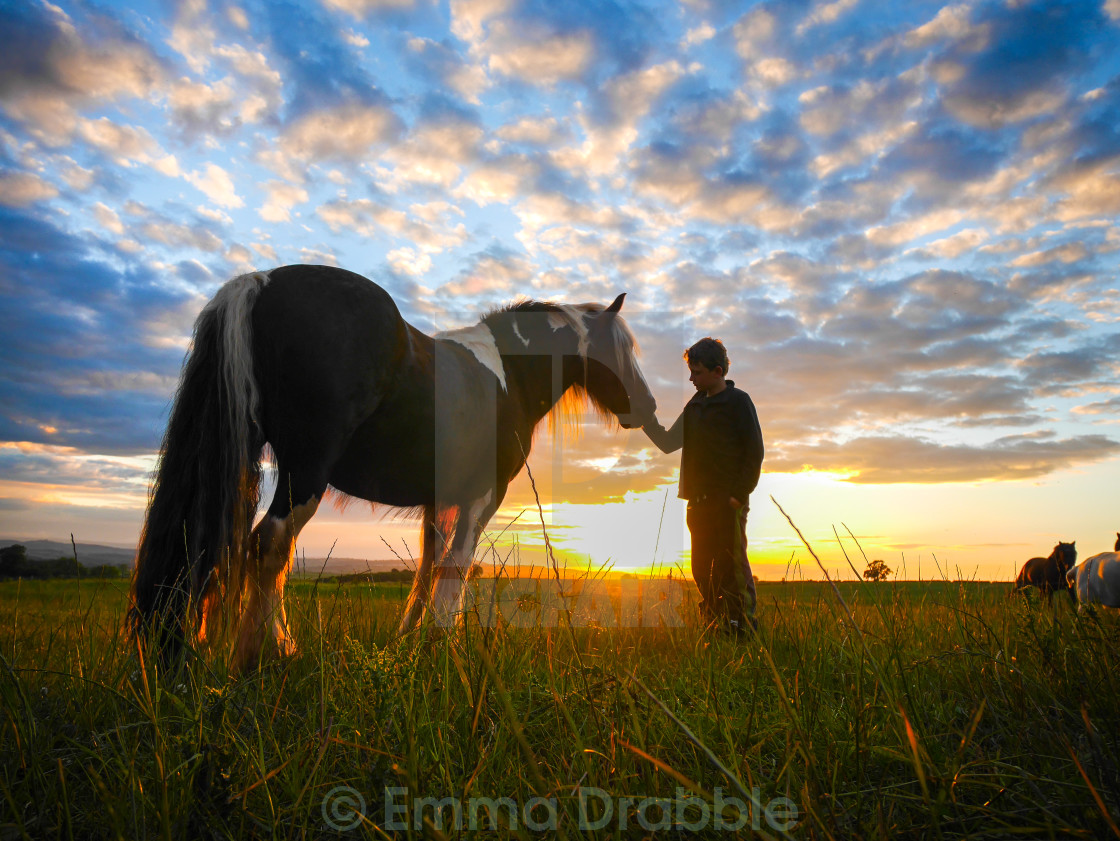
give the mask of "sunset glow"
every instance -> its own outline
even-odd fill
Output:
[[[879,557],[904,577],[1011,579],[1023,560],[1074,539],[1082,556],[1111,548],[1120,524],[1115,492],[1120,471],[1120,4],[774,2],[586,3],[394,0],[57,4],[34,0],[0,9],[8,44],[0,69],[0,537],[135,545],[149,482],[194,318],[226,278],[299,261],[338,265],[369,277],[390,292],[405,318],[427,333],[459,327],[516,298],[609,303],[621,291],[662,424],[671,424],[691,394],[681,350],[705,334],[721,337],[730,352],[730,377],[756,404],[768,452],[748,523],[752,568],[762,579],[821,577],[816,562],[769,497],[786,509],[832,574]],[[538,434],[529,467],[512,485],[477,555],[543,563],[542,513],[556,558],[568,569],[689,570],[683,503],[675,498],[678,455],[662,455],[641,432],[614,429],[588,411],[579,435]],[[300,537],[301,555],[375,559],[417,556],[416,523],[374,517],[362,502],[341,511],[325,504]]]

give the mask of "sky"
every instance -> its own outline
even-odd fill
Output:
[[[1025,559],[1074,539],[1082,557],[1111,548],[1120,524],[1116,490],[1120,469],[1120,0],[1075,3],[665,2],[510,0],[309,0],[241,3],[0,1],[0,534],[135,545],[158,449],[195,315],[226,279],[246,271],[300,262],[337,265],[365,275],[389,291],[408,320],[427,333],[470,324],[491,307],[519,299],[610,302],[619,291],[665,426],[691,395],[681,351],[707,334],[728,345],[731,379],[754,398],[767,444],[763,477],[752,499],[748,530],[753,568],[762,579],[820,575],[774,497],[832,572],[879,557],[902,576],[1011,579]],[[617,431],[590,417],[578,436],[539,434],[530,463],[542,508],[523,473],[488,531],[489,556],[530,561],[540,552],[542,515],[562,564],[629,569],[687,564],[687,534],[675,485],[679,455],[661,455],[640,431]],[[415,526],[351,507],[324,507],[300,537],[300,555],[379,559],[416,553]]]

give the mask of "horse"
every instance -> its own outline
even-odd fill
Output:
[[[1108,607],[1120,607],[1120,533],[1114,551],[1101,553],[1090,557],[1068,570],[1066,575],[1071,591],[1076,593],[1077,600],[1082,608],[1095,603]]]
[[[296,538],[328,493],[390,507],[421,520],[421,556],[398,632],[407,634],[426,614],[445,615],[457,607],[480,535],[528,458],[534,433],[542,419],[570,419],[587,406],[610,424],[635,429],[654,417],[655,401],[636,361],[636,340],[620,314],[625,292],[608,306],[525,300],[487,313],[476,325],[428,336],[404,320],[389,293],[367,278],[334,266],[291,265],[237,276],[223,285],[198,316],[162,443],[137,552],[127,625],[138,644],[152,646],[167,665],[205,640],[221,619],[234,629],[234,669],[298,650],[287,626],[283,595]],[[275,462],[279,483],[257,526],[262,451],[267,448]]]
[[[1066,589],[1070,596],[1072,602],[1076,604],[1074,593],[1066,584],[1066,573],[1076,562],[1075,541],[1069,543],[1059,542],[1047,558],[1035,557],[1025,562],[1016,580],[1014,592],[1019,592],[1030,586],[1036,587],[1046,595],[1048,605],[1052,603],[1052,594],[1059,589]]]

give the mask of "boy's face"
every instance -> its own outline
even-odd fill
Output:
[[[718,385],[723,378],[723,374],[722,369],[718,368],[711,369],[702,364],[690,361],[688,365],[690,372],[690,380],[698,392],[707,392],[712,388]]]

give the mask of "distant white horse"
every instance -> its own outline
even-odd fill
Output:
[[[1070,568],[1067,573],[1067,583],[1075,590],[1077,598],[1082,606],[1096,603],[1109,607],[1120,607],[1120,552],[1114,551],[1097,554]]]

